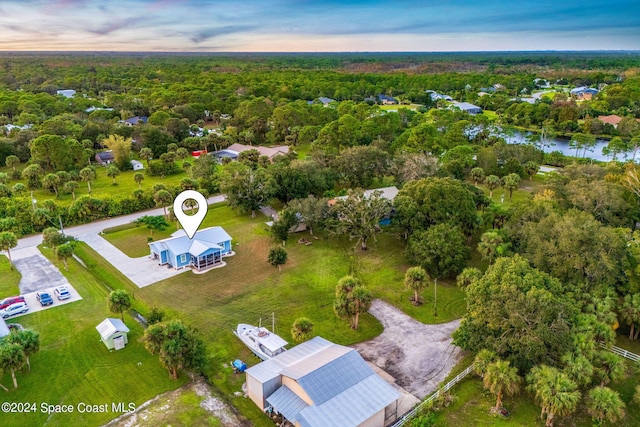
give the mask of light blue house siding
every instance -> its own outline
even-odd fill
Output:
[[[233,255],[231,238],[222,227],[212,227],[198,231],[194,236],[193,239],[189,239],[182,229],[172,234],[170,238],[150,243],[150,257],[158,262],[159,265],[167,265],[175,269],[190,268],[202,269],[222,264],[222,258],[228,256]]]

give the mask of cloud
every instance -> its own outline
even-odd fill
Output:
[[[233,33],[243,32],[250,31],[256,28],[256,26],[250,25],[231,25],[219,27],[206,29],[193,33],[190,38],[194,43],[200,43],[207,40],[218,37]]]
[[[102,35],[108,35],[121,29],[126,28],[135,27],[144,17],[131,17],[127,18],[118,20],[114,20],[103,26],[99,28],[89,29],[87,31],[95,34]]]

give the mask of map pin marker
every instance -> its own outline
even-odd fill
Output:
[[[187,190],[182,192],[175,198],[173,206],[174,214],[182,226],[185,232],[190,239],[192,239],[205,217],[207,212],[208,206],[206,199],[202,194],[194,190]],[[198,211],[193,215],[187,215],[183,210],[183,205],[185,201],[190,199],[195,200],[198,205]]]

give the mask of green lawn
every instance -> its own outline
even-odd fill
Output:
[[[448,407],[436,412],[436,426],[448,427],[503,426],[507,427],[526,426],[544,426],[544,421],[539,419],[540,409],[527,392],[522,391],[517,395],[512,397],[506,396],[503,400],[503,405],[511,412],[508,418],[492,416],[488,410],[495,405],[495,396],[482,388],[481,380],[472,374],[453,388],[450,392],[454,397],[453,403]],[[626,417],[617,425],[634,426],[640,425],[640,406],[632,402],[633,395],[637,381],[637,377],[630,364],[625,379],[617,383],[613,384],[612,388],[620,393],[621,397],[626,404]],[[557,417],[555,426],[572,426],[589,427],[593,425],[590,416],[585,412],[584,399],[575,414],[569,417]],[[470,364],[471,360],[468,356],[459,363],[457,369],[461,370]],[[612,424],[604,423],[605,427]]]
[[[397,111],[402,108],[404,108],[410,110],[416,110],[424,105],[420,104],[408,104],[410,105],[402,104],[395,104],[393,105],[381,105],[378,107],[382,110],[389,111],[387,110]]]
[[[0,255],[0,299],[10,296],[19,295],[20,293],[18,285],[21,278],[21,274],[15,269],[11,270],[8,259],[5,255]]]
[[[176,381],[171,379],[156,357],[149,354],[138,341],[144,331],[130,316],[125,316],[125,322],[131,330],[128,347],[119,351],[109,352],[100,340],[95,328],[104,318],[113,316],[106,308],[107,289],[92,274],[74,260],[69,261],[69,272],[61,270],[84,299],[15,319],[19,323],[40,333],[41,345],[40,352],[31,358],[32,369],[30,373],[17,373],[19,388],[8,393],[1,391],[5,400],[12,402],[35,402],[39,410],[42,403],[57,405],[74,405],[74,413],[48,415],[40,411],[30,414],[2,415],[2,426],[51,425],[74,426],[103,424],[119,415],[113,412],[101,413],[78,413],[78,404],[108,404],[121,402],[139,405],[158,394],[179,387],[189,379],[185,375]],[[6,386],[10,385],[10,378],[6,374],[1,382]],[[44,249],[43,254],[51,258],[52,252]]]

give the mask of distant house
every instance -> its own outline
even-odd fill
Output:
[[[109,108],[95,107],[93,106],[86,109],[85,108],[85,112],[90,113],[94,111],[102,110],[107,111],[113,111],[113,108]]]
[[[122,123],[128,126],[134,126],[138,124],[146,124],[148,120],[148,117],[144,116],[134,116],[136,117],[132,117],[125,120],[120,121],[120,123]]]
[[[620,116],[614,115],[606,115],[608,116],[600,115],[602,116],[598,116],[598,120],[605,124],[609,124],[616,128],[622,119]]]
[[[398,419],[398,402],[402,395],[374,372],[355,349],[335,344],[320,337],[316,337],[308,341],[246,370],[247,395],[263,411],[275,411],[296,427],[320,427],[335,426],[370,427],[383,427]]]
[[[166,265],[175,269],[192,268],[199,271],[204,269],[226,265],[221,258],[233,255],[231,241],[232,239],[222,227],[217,226],[198,230],[191,240],[183,230],[175,231],[170,238],[149,243],[150,249],[150,257],[157,261],[159,265]]]
[[[579,100],[591,100],[593,96],[597,95],[599,92],[597,89],[585,87],[586,86],[581,86],[583,87],[577,87],[571,90],[570,92],[571,96],[572,96]]]
[[[131,162],[130,162],[134,171],[144,170],[144,166],[143,163],[137,160],[131,160]]]
[[[74,90],[57,90],[56,93],[57,95],[61,95],[67,98],[73,98],[76,93],[76,91]]]
[[[335,100],[327,97],[317,97],[316,100],[312,101],[308,101],[308,104],[314,104],[317,99],[317,101],[318,101],[324,105],[325,107],[329,106],[330,103],[335,102],[337,102]]]
[[[96,327],[102,341],[109,350],[119,350],[125,347],[128,342],[128,337],[127,335],[130,331],[128,327],[123,323],[121,319],[113,318],[107,318]]]
[[[472,115],[480,114],[483,112],[481,108],[475,105],[465,102],[453,102],[453,106],[457,107],[460,110]]]
[[[397,104],[397,100],[393,97],[381,94],[380,93],[377,97],[378,102],[384,105],[390,105]]]
[[[429,93],[431,98],[433,101],[442,100],[449,101],[453,101],[453,99],[450,95],[441,94],[435,91],[431,90],[426,90],[425,93]]]
[[[95,158],[96,162],[102,166],[106,166],[114,162],[114,155],[112,151],[111,150],[107,150],[102,152],[96,153]]]
[[[285,145],[286,146],[263,147],[265,146],[253,146],[235,143],[227,148],[213,154],[217,157],[232,157],[233,159],[237,159],[237,157],[240,153],[251,150],[257,150],[261,156],[266,156],[272,161],[276,156],[281,155],[287,155],[289,152],[289,147]]]
[[[391,187],[386,187],[374,189],[364,190],[364,197],[368,198],[372,196],[374,192],[381,192],[381,198],[389,200],[392,204],[399,191],[397,187],[393,186],[389,186]],[[391,221],[391,217],[396,213],[393,209],[390,215],[386,216],[379,221],[380,225],[389,225]],[[328,200],[327,204],[332,207],[338,200],[342,200],[347,199],[348,196],[339,196],[332,199]]]

